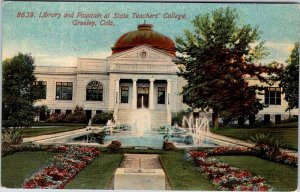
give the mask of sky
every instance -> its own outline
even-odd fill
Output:
[[[3,8],[2,53],[2,59],[6,59],[15,55],[19,52],[24,53],[30,53],[35,59],[36,66],[75,66],[77,57],[105,58],[111,55],[111,48],[119,37],[126,32],[136,30],[138,24],[144,23],[144,22],[153,24],[154,30],[168,36],[174,40],[179,36],[183,36],[184,29],[192,29],[191,21],[195,16],[210,13],[211,11],[221,7],[228,7],[236,8],[239,15],[238,25],[249,24],[252,26],[258,26],[262,32],[261,39],[265,41],[270,54],[260,62],[267,63],[274,61],[283,63],[287,60],[295,42],[299,40],[300,24],[299,4],[284,4],[224,3],[137,3],[129,2],[125,3],[119,2],[4,2]],[[76,18],[77,12],[88,13],[101,13],[103,18],[104,14],[110,13],[110,18],[106,19],[113,22],[115,26],[100,26],[99,22],[105,18],[88,19],[91,21],[96,21],[97,27],[72,25],[74,20],[86,21],[86,18]],[[164,13],[186,14],[186,19],[181,20],[162,18]],[[132,18],[132,13],[151,14],[160,14],[158,18],[147,19],[141,18]],[[112,18],[113,13],[121,13],[128,14],[130,18],[118,19]],[[39,17],[45,13],[61,13],[60,18]],[[27,15],[34,13],[34,17],[17,17],[19,12],[23,12]],[[64,18],[64,13],[75,13],[75,18]]]

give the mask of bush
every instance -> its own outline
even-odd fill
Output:
[[[114,153],[118,152],[121,146],[121,142],[120,142],[116,140],[115,140],[111,142],[112,143],[108,145],[108,148],[110,153]]]
[[[92,133],[92,137],[94,137],[95,141],[100,144],[103,144],[103,141],[106,135],[104,131],[102,131],[98,133]]]
[[[176,149],[175,145],[171,142],[168,142],[167,138],[163,143],[163,145],[162,149],[165,151],[172,151]]]
[[[64,122],[71,123],[83,123],[85,124],[87,120],[85,113],[82,107],[79,107],[78,104],[75,108],[73,113],[65,114],[64,113],[56,114],[58,113],[50,114],[48,120],[47,118],[46,122],[53,123],[66,123]]]
[[[14,129],[10,129],[12,130],[7,130],[2,133],[1,141],[2,143],[2,147],[4,148],[9,147],[13,145],[20,145],[22,143],[23,139],[22,134]]]
[[[255,136],[250,138],[250,142],[251,140],[259,150],[261,154],[270,153],[268,154],[276,155],[279,153],[280,149],[280,144],[277,138],[271,136],[270,133],[257,133]]]
[[[108,120],[113,119],[113,113],[111,112],[106,112],[102,113],[94,115],[94,117],[92,119],[92,123],[95,124],[100,124],[104,125],[106,124]]]
[[[53,123],[60,123],[65,122],[65,116],[67,116],[63,113],[57,114],[59,113],[53,113],[55,114],[50,114],[48,120],[47,118],[46,122]]]
[[[79,107],[77,104],[76,106],[73,113],[73,118],[74,118],[73,122],[76,123],[87,123],[87,118],[84,111],[82,107]]]

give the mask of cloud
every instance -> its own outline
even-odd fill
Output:
[[[281,42],[282,43],[276,42],[272,42],[268,41],[267,43],[266,41],[266,46],[269,48],[274,49],[283,53],[290,53],[293,48],[294,44],[293,46],[293,43],[289,43]]]
[[[95,58],[104,59],[111,55],[111,51],[96,51],[86,54],[82,54],[77,56],[71,55],[57,56],[37,51],[38,50],[40,49],[36,48],[23,48],[23,46],[18,47],[18,50],[12,48],[11,50],[8,46],[6,49],[3,49],[2,60],[7,59],[5,58],[10,58],[18,54],[18,52],[25,53],[31,53],[35,60],[35,64],[38,66],[69,66],[69,67],[78,65],[77,64],[77,58],[81,57],[88,58]]]

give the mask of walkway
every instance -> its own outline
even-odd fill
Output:
[[[25,138],[24,137],[23,142],[43,142],[49,139],[65,137],[77,134],[83,133],[87,131],[86,128],[81,128],[83,129],[79,129],[71,131],[62,132],[53,134],[43,135],[33,137]]]
[[[213,139],[220,140],[228,143],[232,143],[234,145],[246,147],[253,147],[256,145],[253,143],[249,142],[233,138],[229,137],[214,133],[211,132],[209,137],[211,137]],[[292,156],[298,157],[298,152],[296,151],[294,151],[286,149],[281,149],[282,152],[286,152],[288,154]]]

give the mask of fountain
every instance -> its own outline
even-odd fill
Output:
[[[141,109],[138,109],[134,112],[133,113],[131,118],[132,120],[132,129],[133,133],[140,137],[143,137],[145,133],[145,132],[149,132],[150,130],[151,115],[149,110],[146,107],[145,109],[143,98],[144,100],[143,95],[141,99],[142,105]]]
[[[205,137],[209,135],[210,133],[209,125],[209,121],[207,115],[208,114],[203,114],[202,112],[198,118],[194,118],[193,114],[188,117],[184,116],[182,120],[182,127],[180,127],[176,124],[172,126],[165,126],[165,130],[166,134],[165,138],[170,138],[173,136],[183,138],[185,144],[186,143],[190,143],[189,138],[192,138],[193,142],[192,140],[193,145],[198,146],[202,144],[205,139]]]

